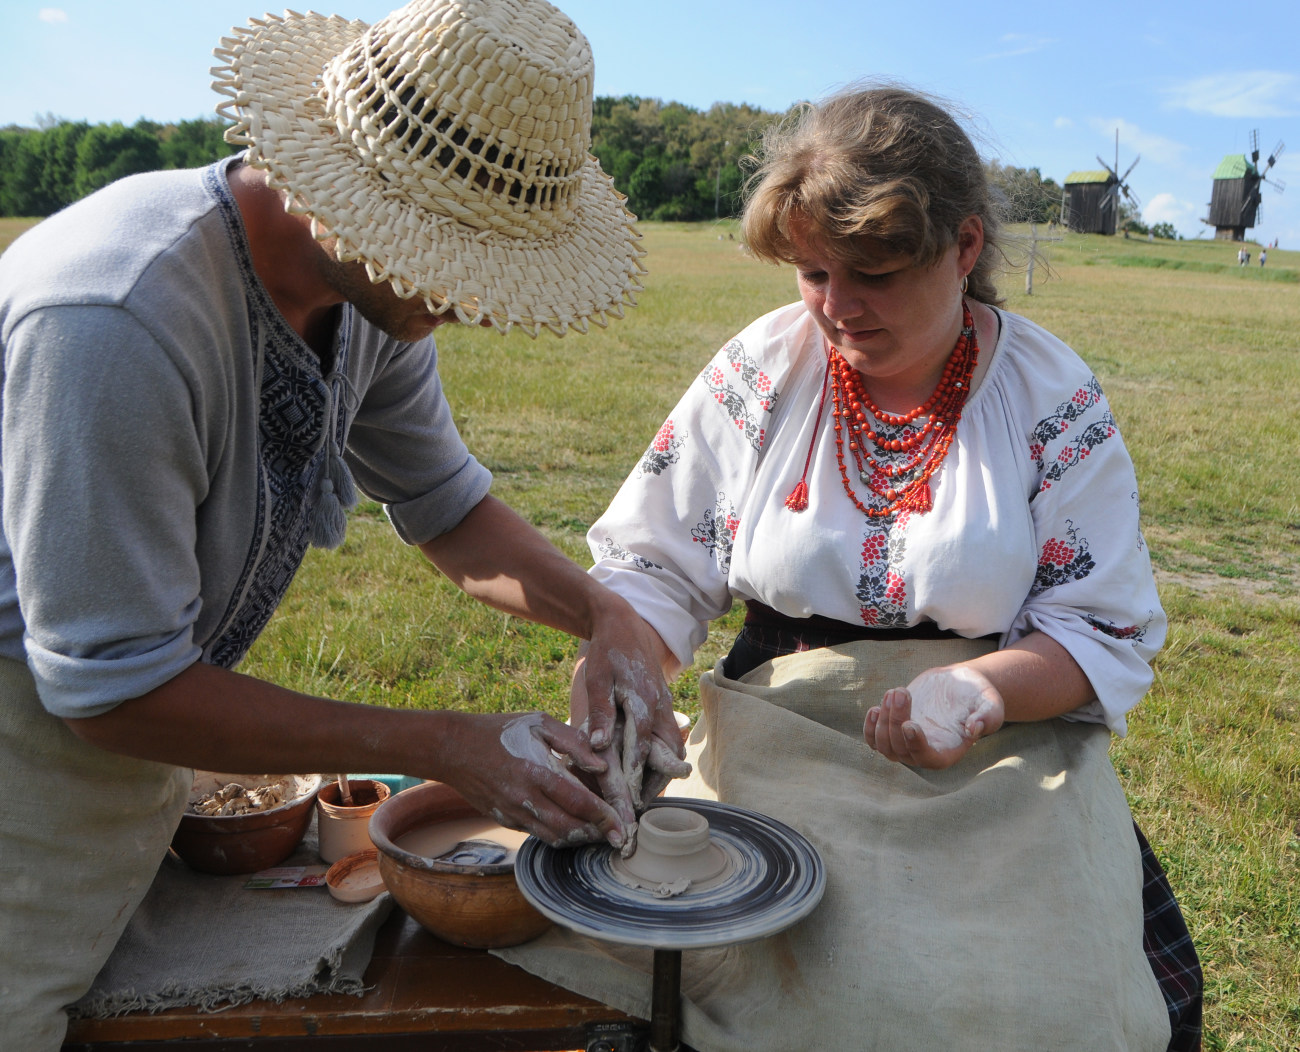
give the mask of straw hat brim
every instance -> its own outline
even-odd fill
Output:
[[[503,333],[516,326],[535,336],[544,327],[562,336],[570,327],[585,333],[590,320],[602,325],[634,304],[644,269],[635,218],[593,156],[586,158],[573,202],[573,220],[558,233],[543,239],[512,236],[459,223],[453,214],[437,215],[400,197],[378,172],[362,163],[351,143],[342,139],[318,92],[322,67],[368,28],[366,23],[310,13],[287,12],[284,17],[268,15],[234,31],[214,53],[228,64],[212,68],[215,90],[226,97],[216,109],[235,123],[225,134],[228,142],[248,146],[247,162],[268,172],[268,183],[288,194],[290,211],[310,216],[318,239],[337,238],[339,259],[363,261],[373,282],[389,281],[400,296],[424,298],[433,312],[454,311],[461,322],[475,325],[487,319]]]

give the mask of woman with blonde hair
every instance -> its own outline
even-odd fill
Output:
[[[757,259],[794,265],[800,299],[753,322],[722,348],[686,392],[589,536],[596,579],[627,599],[657,632],[667,675],[690,664],[712,621],[743,600],[747,619],[728,656],[701,679],[702,714],[688,749],[696,773],[669,794],[714,798],[772,815],[813,841],[828,867],[825,899],[807,920],[778,937],[684,956],[683,1036],[694,1049],[791,1049],[813,1034],[827,1048],[1186,1049],[1200,1047],[1200,969],[1161,867],[1136,829],[1106,750],[1152,681],[1149,666],[1167,631],[1141,530],[1134,470],[1098,381],[1074,351],[1032,322],[1002,309],[994,282],[1003,241],[979,154],[957,120],[935,99],[892,85],[854,88],[802,111],[767,136],[748,194],[743,237]],[[557,932],[506,956],[587,994],[644,1014],[646,957]],[[575,677],[574,718],[583,717],[582,676]]]

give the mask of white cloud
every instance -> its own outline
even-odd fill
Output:
[[[1061,116],[1054,119],[1054,127],[1061,129],[1067,129],[1073,127],[1074,123],[1069,117]]]
[[[1198,208],[1188,202],[1180,200],[1173,193],[1163,192],[1154,196],[1142,209],[1143,220],[1149,224],[1168,222],[1178,225],[1182,221],[1192,218]]]
[[[1057,43],[1057,38],[1047,37],[1032,37],[1025,34],[1006,34],[1001,39],[1001,43],[1006,44],[1008,49],[977,57],[977,61],[989,61],[1000,60],[1039,52]]]
[[[64,10],[56,8],[42,8],[39,12],[38,16],[41,21],[49,23],[59,23],[68,21],[68,16]]]
[[[1243,73],[1226,73],[1207,76],[1173,85],[1163,90],[1170,106],[1187,109],[1194,113],[1231,118],[1286,117],[1300,112],[1300,77],[1291,73],[1272,71],[1259,71]]]
[[[1133,161],[1124,159],[1139,155],[1155,164],[1177,164],[1187,148],[1182,144],[1155,134],[1143,131],[1139,126],[1122,118],[1090,118],[1088,123],[1096,131],[1104,134],[1110,145],[1109,149],[1099,151],[1109,164],[1113,163],[1115,136],[1118,130],[1120,162],[1125,168]]]
[[[1157,194],[1142,206],[1142,219],[1148,226],[1166,222],[1172,224],[1183,237],[1193,238],[1204,235],[1208,228],[1201,222],[1207,210],[1207,205],[1192,203],[1168,192],[1162,192]]]

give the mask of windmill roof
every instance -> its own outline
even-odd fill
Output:
[[[1213,174],[1213,179],[1217,180],[1224,179],[1237,179],[1242,178],[1249,174],[1253,175],[1258,173],[1255,166],[1249,162],[1244,154],[1231,154],[1224,157]]]
[[[1103,168],[1102,170],[1081,170],[1070,173],[1064,180],[1065,184],[1081,184],[1104,183],[1112,180],[1112,174]]]

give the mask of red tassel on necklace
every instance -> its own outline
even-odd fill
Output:
[[[784,501],[785,506],[792,511],[801,512],[808,507],[808,487],[806,479],[810,463],[825,405],[828,378],[830,374],[831,358],[828,353],[826,370],[823,377],[818,411],[801,479]]]

